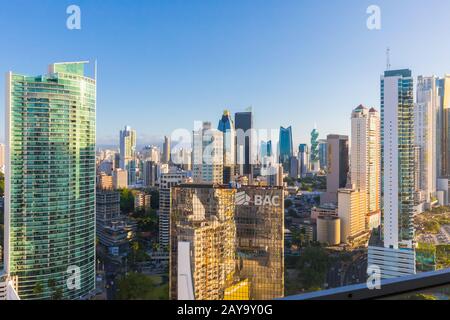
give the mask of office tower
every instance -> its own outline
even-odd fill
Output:
[[[289,172],[290,170],[290,160],[293,155],[293,148],[292,131],[292,127],[284,128],[285,127],[280,127],[279,142],[279,152],[280,158],[279,160],[282,165],[285,172]]]
[[[154,187],[156,183],[157,179],[157,165],[155,162],[151,161],[145,161],[144,164],[144,185],[147,187]]]
[[[290,178],[297,179],[299,178],[300,167],[299,163],[300,163],[298,158],[296,156],[292,156],[290,159],[290,169],[289,174]]]
[[[166,173],[162,174],[160,180],[159,193],[159,244],[164,247],[168,247],[170,238],[169,234],[170,222],[170,210],[171,188],[177,186],[185,181],[188,175],[184,172],[174,172],[172,173]]]
[[[112,190],[113,188],[113,177],[102,172],[98,175],[98,183],[97,187],[102,190]]]
[[[170,138],[166,136],[164,137],[163,150],[162,158],[161,162],[165,164],[169,164],[171,159],[171,145]]]
[[[340,225],[341,229],[340,234],[341,242],[352,244],[356,244],[359,238],[367,234],[366,229],[367,205],[367,193],[358,189],[352,188],[342,189],[338,189],[338,216],[340,219]]]
[[[114,189],[124,189],[128,187],[128,180],[127,175],[128,177],[128,173],[126,170],[120,169],[115,169],[113,172],[113,185]]]
[[[172,299],[211,300],[262,300],[278,298],[284,296],[284,195],[282,187],[243,186],[237,189],[211,184],[187,184],[172,188],[172,197],[170,237],[171,245],[170,293]]]
[[[193,174],[194,182],[200,183],[204,182],[216,183],[223,184],[223,133],[217,130],[211,129],[211,122],[204,122],[202,128],[194,131],[193,136]]]
[[[262,141],[261,143],[260,156],[261,162],[264,157],[272,157],[273,153],[272,145],[272,141],[268,140],[270,141]]]
[[[227,289],[233,289],[236,284],[233,278],[235,270],[236,238],[236,227],[234,219],[235,211],[234,203],[236,190],[215,185],[201,184],[190,184],[172,188],[172,198],[170,228],[170,297],[174,300],[222,300],[226,298]],[[249,298],[247,294],[242,298]]]
[[[319,139],[318,141],[319,134],[318,129],[314,128],[311,133],[311,140],[310,161],[310,168],[311,172],[316,173],[320,171],[319,147]]]
[[[240,280],[248,279],[250,286],[250,300],[269,300],[284,297],[284,193],[282,187],[271,187],[243,186],[237,190],[235,215],[237,239],[237,266],[236,274]]]
[[[236,145],[236,165],[238,166],[237,170],[239,175],[247,175],[251,177],[253,174],[252,165],[254,162],[253,143],[253,119],[252,112],[239,112],[235,114]]]
[[[432,199],[436,197],[437,169],[437,146],[438,142],[437,131],[438,116],[440,103],[438,93],[436,77],[425,77],[419,76],[418,79],[416,94],[416,102],[414,110],[415,138],[415,145],[419,147],[419,165],[417,169],[419,174],[418,179],[418,186],[428,207],[431,205]]]
[[[233,178],[235,170],[236,152],[235,148],[236,148],[235,142],[236,138],[236,134],[233,121],[232,121],[230,113],[228,110],[225,110],[222,117],[219,122],[218,130],[223,133],[223,183],[229,183]]]
[[[127,169],[128,162],[135,158],[136,154],[136,131],[132,130],[130,126],[126,126],[125,129],[120,131],[120,169]]]
[[[84,70],[86,62],[50,64],[48,76],[26,76],[9,72],[6,77],[6,120],[7,162],[5,188],[6,193],[5,210],[5,258],[7,273],[18,279],[18,293],[21,299],[78,299],[91,293],[95,288],[95,191],[96,175],[95,158],[96,80],[86,76]],[[73,272],[80,271],[80,286],[67,285]]]
[[[381,79],[382,167],[383,225],[383,235],[382,240],[369,246],[368,264],[380,266],[382,278],[391,278],[415,273],[414,226],[413,218],[414,212],[414,128],[413,79],[410,70],[394,70],[385,72]]]
[[[327,140],[323,139],[322,139],[320,140],[319,141],[319,164],[320,170],[326,171],[327,167],[327,161],[328,163],[327,154],[328,149]]]
[[[129,171],[127,176],[128,180],[128,185],[134,185],[136,182],[136,171],[137,167],[136,156],[136,131],[131,129],[132,128],[126,125],[125,129],[120,131],[120,168]]]
[[[378,227],[377,223],[370,223],[370,220],[375,221],[380,221],[381,181],[381,154],[380,117],[378,112],[373,108],[369,109],[361,105],[353,110],[351,117],[351,154],[350,177],[351,183],[355,190],[366,194],[366,209],[362,208],[367,218],[367,224],[368,228]]]
[[[327,138],[328,151],[327,180],[327,191],[321,199],[321,203],[337,203],[337,195],[338,189],[346,187],[349,168],[349,155],[348,136],[338,135],[328,135]]]
[[[120,168],[120,153],[115,153],[114,155],[113,166],[113,170],[119,168]]]
[[[300,177],[304,178],[307,174],[309,171],[309,162],[310,158],[308,145],[306,144],[300,144],[299,147],[299,153],[298,153],[300,172],[299,171]]]

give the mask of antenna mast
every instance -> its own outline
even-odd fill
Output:
[[[390,48],[388,47],[386,51],[386,70],[388,70],[389,71],[391,67],[390,60]]]

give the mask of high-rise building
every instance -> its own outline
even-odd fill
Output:
[[[136,150],[136,131],[132,129],[128,126],[126,126],[125,129],[120,131],[120,168],[128,171],[127,177],[128,181],[128,185],[134,185],[136,182],[136,171],[137,167]]]
[[[280,127],[279,142],[279,160],[282,165],[285,172],[290,172],[290,162],[291,158],[293,155],[293,148],[292,131],[292,127],[284,128],[285,127]]]
[[[373,224],[369,223],[370,219],[374,220],[374,216],[380,216],[381,188],[381,152],[380,117],[378,112],[373,108],[369,109],[361,105],[353,110],[351,117],[351,143],[350,176],[351,184],[356,190],[366,194],[366,208],[362,208],[366,217],[366,225],[373,227]]]
[[[134,159],[136,154],[136,131],[132,129],[129,125],[124,128],[125,129],[120,131],[120,169],[127,169],[128,162]]]
[[[437,143],[438,165],[438,175],[444,178],[450,178],[450,75],[445,75],[444,77],[438,80],[439,110],[437,113],[437,129],[439,138]]]
[[[236,159],[237,171],[239,175],[245,175],[252,176],[253,172],[252,165],[254,164],[253,139],[254,139],[252,129],[253,131],[253,119],[252,112],[239,112],[235,114],[236,145]]]
[[[193,174],[194,182],[200,183],[205,182],[223,184],[223,133],[217,130],[212,129],[210,122],[204,122],[202,128],[194,131],[193,136]]]
[[[154,187],[156,183],[157,179],[157,165],[155,162],[151,161],[145,161],[144,164],[144,185],[147,187]]]
[[[218,130],[223,133],[223,182],[228,183],[232,180],[235,172],[236,150],[235,139],[236,141],[236,134],[233,121],[232,120],[230,112],[227,110],[225,110],[222,117],[219,122]]]
[[[284,193],[282,187],[271,187],[243,186],[237,190],[235,202],[236,206],[235,216],[237,235],[237,267],[236,275],[242,280],[248,279],[250,286],[250,300],[269,300],[284,297]]]
[[[264,157],[271,157],[273,156],[272,141],[268,140],[270,141],[262,141],[261,143],[260,156],[261,162]]]
[[[338,216],[340,219],[340,225],[341,229],[340,234],[341,242],[353,244],[357,242],[358,238],[366,234],[367,200],[367,193],[358,189],[353,188],[351,189],[343,189],[338,190]]]
[[[328,160],[327,157],[328,149],[327,140],[325,139],[320,139],[319,142],[319,164],[320,170],[326,171],[327,167]]]
[[[298,154],[300,171],[299,173],[301,177],[305,177],[309,171],[309,162],[310,158],[308,145],[306,144],[300,144],[299,147],[299,152]]]
[[[98,176],[98,186],[97,184],[98,189],[105,190],[112,190],[113,188],[113,177],[110,175],[108,175],[103,172],[101,172]]]
[[[172,197],[170,227],[170,253],[171,257],[170,272],[170,297],[174,300],[225,300],[227,289],[232,289],[238,283],[234,282],[236,246],[236,227],[234,219],[235,211],[234,203],[236,190],[215,185],[201,184],[190,184],[172,188]],[[243,298],[248,298],[248,286],[242,291],[247,292]]]
[[[289,174],[290,178],[297,179],[299,178],[300,170],[300,163],[298,157],[294,156],[293,155],[290,159],[290,169]]]
[[[113,188],[117,190],[118,189],[124,189],[128,187],[128,180],[127,175],[128,177],[128,173],[126,170],[122,169],[118,168],[120,169],[115,169],[113,172]]]
[[[171,188],[179,185],[184,182],[187,177],[186,172],[173,172],[169,173],[165,173],[161,175],[159,189],[160,194],[159,195],[159,244],[164,247],[168,247],[170,238],[169,234],[170,230],[170,210]]]
[[[224,186],[203,184],[187,184],[172,188],[172,196],[170,237],[171,241],[170,293],[172,299],[209,300],[261,300],[278,298],[284,296],[284,203],[282,187],[268,187],[246,186],[236,189]]]
[[[338,135],[328,135],[327,138],[328,151],[327,180],[327,192],[321,198],[321,203],[337,203],[337,195],[338,189],[346,187],[349,168],[349,153],[348,136]]]
[[[437,160],[437,147],[438,143],[437,128],[439,108],[440,104],[437,86],[437,77],[425,77],[419,76],[418,79],[416,94],[416,102],[414,110],[415,138],[415,144],[419,149],[419,165],[417,169],[418,175],[418,187],[428,207],[431,205],[432,199],[436,197],[436,187],[438,175],[437,170],[438,161]]]
[[[169,163],[171,159],[171,145],[170,138],[166,136],[164,138],[163,148],[162,163],[166,164],[170,164]]]
[[[96,136],[96,80],[85,75],[85,62],[57,63],[50,65],[48,75],[38,76],[26,76],[9,72],[6,77],[6,139],[7,143],[5,196],[5,253],[6,271],[18,280],[18,293],[21,299],[78,299],[91,293],[95,288],[95,195],[96,173],[95,148]],[[79,275],[80,285],[67,285],[75,271]]]
[[[319,142],[318,137],[319,139],[319,134],[318,129],[314,128],[311,133],[311,139],[310,160],[310,171],[316,173],[320,171],[320,167],[319,148]]]
[[[415,273],[414,224],[413,218],[414,212],[414,117],[413,77],[410,70],[393,70],[385,72],[381,79],[381,112],[382,144],[382,167],[383,227],[382,238],[377,245],[372,244],[369,248],[368,263],[380,267],[382,278],[391,278]]]

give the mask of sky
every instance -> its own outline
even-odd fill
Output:
[[[89,60],[98,62],[97,144],[118,144],[119,130],[128,124],[137,130],[139,145],[157,143],[163,135],[170,135],[177,128],[192,130],[195,121],[212,121],[216,126],[225,108],[234,113],[252,106],[255,128],[271,129],[292,126],[295,144],[309,142],[311,130],[316,126],[322,138],[329,134],[350,134],[350,113],[359,104],[379,108],[379,78],[386,67],[386,48],[390,47],[391,68],[411,68],[415,76],[450,73],[450,43],[447,39],[450,29],[450,1],[444,0],[310,0],[80,0],[0,0],[0,70],[3,74],[9,71],[30,75],[45,74],[51,62]],[[68,30],[66,8],[73,3],[81,8],[81,30]],[[368,30],[366,22],[369,16],[366,11],[371,4],[381,8],[381,30]],[[0,115],[4,114],[4,90],[0,90]],[[4,116],[0,119],[0,141],[4,140]],[[4,87],[5,79],[0,76],[0,86]]]

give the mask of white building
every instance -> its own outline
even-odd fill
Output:
[[[383,165],[382,169],[383,189],[383,241],[376,245],[369,246],[368,267],[375,266],[381,268],[382,277],[387,278],[415,273],[414,220],[413,222],[414,208],[414,127],[413,78],[410,70],[396,70],[394,71],[386,71],[381,78],[381,85],[382,135],[382,151]]]
[[[210,122],[204,122],[202,128],[198,129],[193,132],[193,174],[194,182],[199,183],[206,182],[222,184],[223,182],[223,133],[218,130],[212,128]]]
[[[414,111],[415,135],[415,145],[419,147],[419,167],[417,168],[418,176],[418,186],[428,207],[436,195],[437,171],[437,116],[440,104],[438,95],[437,84],[437,77],[425,77],[419,76],[418,80],[416,93],[417,97]]]
[[[380,185],[381,173],[380,167],[381,163],[380,132],[380,117],[378,112],[373,108],[369,109],[361,105],[352,112],[351,121],[351,145],[350,170],[351,184],[355,186],[355,189],[360,191],[366,194],[366,208],[363,210],[366,217],[366,227],[370,227],[370,216],[373,220],[374,215],[380,215],[380,205],[381,189]]]
[[[171,173],[163,173],[160,178],[159,211],[159,242],[161,246],[168,246],[170,238],[170,210],[171,188],[180,184],[184,182],[187,178],[187,172],[173,172]]]

